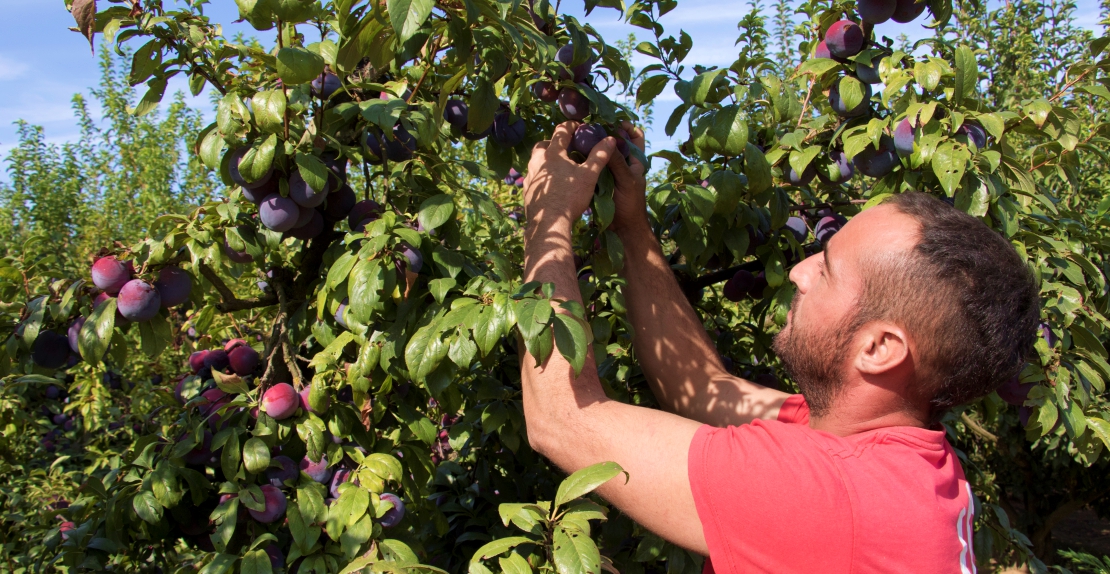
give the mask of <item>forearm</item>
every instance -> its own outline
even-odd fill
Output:
[[[724,368],[719,354],[694,310],[685,297],[654,235],[646,224],[622,230],[621,237],[625,252],[625,263],[622,273],[627,282],[623,289],[630,322],[634,328],[633,343],[636,355],[655,396],[663,408],[682,416],[715,426],[743,424],[757,418],[775,417],[785,395],[731,375]]]

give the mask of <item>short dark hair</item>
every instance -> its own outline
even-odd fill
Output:
[[[921,397],[929,401],[931,420],[937,420],[950,408],[985,396],[1019,373],[1032,352],[1040,311],[1039,287],[1032,271],[1008,240],[976,218],[926,193],[909,192],[893,195],[883,203],[914,219],[920,225],[919,238],[910,256],[875,262],[876,273],[869,274],[859,304],[858,325],[871,320],[886,319],[901,323],[914,338],[918,351],[915,361]]]

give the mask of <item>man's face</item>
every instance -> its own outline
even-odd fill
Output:
[[[912,218],[889,206],[878,206],[857,215],[826,243],[824,251],[807,258],[792,269],[789,277],[797,289],[784,329],[775,337],[774,348],[792,377],[798,384],[813,414],[819,417],[827,412],[844,382],[855,351],[852,344],[855,333],[853,327],[868,268],[869,256],[890,252],[908,253],[917,242],[918,226]]]

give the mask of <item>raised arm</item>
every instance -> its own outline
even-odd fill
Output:
[[[580,375],[575,377],[571,365],[556,351],[541,366],[520,344],[524,410],[528,437],[532,447],[568,473],[599,462],[614,461],[630,474],[627,483],[617,477],[597,491],[634,520],[665,539],[705,555],[708,551],[689,482],[687,457],[691,441],[701,424],[663,411],[624,404],[607,398],[597,377],[595,360],[591,353]],[[555,284],[555,299],[582,301],[573,264],[571,237],[572,226],[589,204],[597,177],[616,144],[610,137],[597,146],[585,164],[577,165],[565,153],[576,123],[570,122],[557,127],[552,141],[538,144],[532,155],[524,190],[528,222],[525,232],[525,280]]]
[[[610,159],[609,165],[617,184],[615,199],[617,208],[613,226],[624,246],[625,260],[622,275],[627,279],[623,291],[630,320],[634,328],[633,344],[636,356],[657,399],[664,408],[679,415],[713,426],[739,425],[757,419],[775,418],[787,394],[732,375],[725,370],[719,355],[693,309],[683,294],[648,223],[646,209],[644,167],[635,159],[630,166],[618,155]],[[633,144],[643,148],[643,133],[627,123],[624,127],[632,136]]]

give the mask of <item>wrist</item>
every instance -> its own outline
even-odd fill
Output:
[[[647,239],[655,240],[654,234],[646,217],[635,218],[631,221],[620,222],[620,224],[615,223],[611,226],[612,230],[616,233],[623,243],[628,243],[632,241],[639,241]]]

